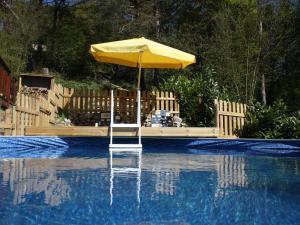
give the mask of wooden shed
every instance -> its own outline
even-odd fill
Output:
[[[17,84],[16,86],[17,81],[15,77],[12,74],[10,70],[2,58],[0,56],[0,108],[2,109],[6,109],[10,107],[11,105],[15,104],[16,96],[16,92]]]
[[[19,90],[25,87],[35,90],[51,90],[54,84],[54,76],[48,74],[38,73],[24,73],[20,75],[19,82]]]

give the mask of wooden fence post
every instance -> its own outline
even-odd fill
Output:
[[[228,108],[229,115],[228,116],[229,122],[228,127],[229,125],[229,131],[228,136],[232,136],[233,134],[232,120],[233,118],[232,103],[230,102],[228,102],[229,107]]]
[[[12,120],[13,128],[12,135],[15,136],[17,135],[17,115],[16,106],[14,105],[12,109]]]
[[[220,127],[219,120],[219,102],[216,98],[214,101],[215,109],[215,125],[218,129]],[[220,136],[220,131],[219,134]]]
[[[222,115],[223,111],[223,109],[224,105],[222,100],[220,100],[219,103],[219,111],[220,115],[219,113],[220,119],[220,128],[219,126],[220,130],[220,135],[223,136],[225,135],[224,130],[224,116]]]
[[[237,116],[234,116],[233,119],[233,131],[235,131],[237,127]],[[236,102],[234,102],[232,103],[233,107],[233,112],[235,115],[237,111],[236,110]]]
[[[4,124],[9,125],[11,125],[12,121],[12,109],[7,109],[5,112],[5,119]],[[6,127],[5,129],[4,127],[4,133],[5,137],[7,135],[12,135],[12,127],[8,128],[10,127]]]
[[[35,118],[35,126],[40,126],[41,122],[40,123],[41,118],[40,107],[40,101],[37,100],[37,98],[35,98],[35,110],[38,114]]]
[[[245,117],[246,115],[245,116],[246,112],[247,105],[246,104],[242,104],[243,110],[243,115],[241,123],[241,126],[244,126]]]
[[[225,115],[224,118],[224,135],[227,136],[228,136],[228,115]],[[227,109],[228,102],[225,101],[223,102],[224,106],[224,112],[228,112],[228,107]]]
[[[237,129],[241,129],[241,117],[237,117]],[[240,114],[241,113],[240,108],[241,105],[238,103],[237,104],[237,113]]]
[[[24,131],[25,125],[24,127],[25,120],[24,118],[25,116],[23,111],[21,111],[21,119],[20,123],[21,121],[20,128],[20,135],[22,136],[24,135]],[[19,105],[23,108],[24,108],[25,102],[24,103],[25,97],[25,96],[26,95],[22,94],[19,96],[21,97],[20,101],[21,105]]]

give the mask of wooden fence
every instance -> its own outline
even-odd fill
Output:
[[[246,109],[246,104],[244,104],[219,100],[215,100],[216,112],[216,124],[219,129],[220,132],[219,136],[222,137],[236,137],[235,131],[239,129],[241,129],[244,124]]]
[[[17,95],[16,105],[4,111],[0,111],[0,126],[5,135],[24,135],[24,131],[25,127],[46,127],[54,123],[55,116],[58,116],[58,108],[63,109],[69,116],[74,125],[87,125],[94,126],[96,122],[100,122],[100,114],[104,112],[110,113],[110,91],[76,90],[62,87],[61,85],[54,85],[52,89],[48,90],[46,94],[38,94],[26,89],[20,89]],[[179,116],[179,104],[172,92],[157,92],[142,92],[141,98],[142,104],[142,116],[146,117],[154,110],[165,110],[169,111],[174,115]],[[136,117],[136,91],[129,92],[119,90],[115,92],[115,104],[116,113],[122,118],[122,122],[131,123],[135,121]]]
[[[80,90],[76,90],[67,88],[64,88],[64,108],[71,120],[76,125],[88,125],[93,126],[96,122],[100,121],[101,113],[106,112],[110,113],[110,91],[97,91],[84,89]],[[169,111],[174,115],[179,116],[179,104],[172,92],[162,92],[159,91],[155,92],[141,92],[141,110],[142,118],[146,117],[154,110],[165,110]],[[136,91],[129,91],[117,90],[115,93],[115,111],[121,118],[122,122],[129,123],[135,122],[136,118]]]
[[[4,131],[4,135],[24,135],[24,131],[25,127],[38,126],[48,126],[52,123],[54,119],[58,114],[58,108],[62,108],[63,104],[63,89],[61,85],[54,85],[53,90],[49,90],[46,95],[39,95],[22,90],[17,93],[17,98],[16,105],[4,111],[0,111],[0,126]]]
[[[52,124],[55,118],[58,114],[59,107],[69,114],[71,120],[74,125],[83,125],[94,126],[96,122],[100,121],[101,113],[110,113],[110,91],[76,90],[62,87],[61,85],[54,85],[51,90],[48,90],[46,95],[42,95],[34,93],[30,93],[23,90],[18,91],[16,105],[4,111],[0,111],[0,132],[3,131],[7,135],[23,135],[25,127],[46,127]],[[235,131],[242,128],[244,124],[246,109],[246,105],[234,102],[215,100],[216,112],[216,126],[220,132],[219,137],[236,137]],[[155,92],[141,92],[141,110],[143,118],[147,117],[154,110],[165,110],[169,111],[174,115],[179,116],[179,103],[172,92],[164,92],[159,91]],[[121,117],[121,122],[130,123],[135,122],[136,116],[136,91],[129,92],[121,90],[115,91],[115,104],[116,113]]]

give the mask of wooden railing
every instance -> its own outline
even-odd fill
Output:
[[[7,135],[23,135],[24,133],[24,128],[27,126],[34,126],[38,125],[39,110],[38,109],[38,99],[35,97],[30,96],[19,93],[17,95],[17,100],[16,105],[2,112],[1,119],[2,117],[2,121],[0,121],[0,128],[4,129],[4,134]]]
[[[0,111],[0,135],[13,135],[12,131],[15,125],[12,123],[12,119],[13,111],[15,112],[16,111],[12,108],[6,110],[5,111],[3,110]]]
[[[52,123],[54,119],[58,114],[58,108],[62,108],[63,104],[63,89],[61,85],[54,85],[54,89],[48,91],[47,95],[38,95],[33,93],[25,92],[27,91],[17,93],[17,98],[16,105],[10,108],[0,112],[0,126],[4,131],[4,135],[24,135],[24,131],[25,127],[40,126],[48,126]]]
[[[110,112],[110,91],[97,91],[84,89],[80,90],[76,90],[67,88],[64,88],[64,109],[68,114],[72,122],[76,125],[93,125],[100,120],[100,114],[104,112]],[[154,110],[165,110],[169,111],[174,115],[179,116],[179,104],[172,92],[141,92],[141,112],[142,118],[145,117]],[[136,91],[129,91],[117,90],[115,93],[115,112],[120,115],[122,122],[129,123],[133,123],[136,118]]]
[[[20,90],[17,94],[17,98],[16,105],[5,111],[0,111],[0,129],[7,135],[23,135],[25,127],[45,127],[53,124],[54,119],[58,116],[58,108],[64,109],[68,113],[73,124],[78,125],[87,125],[94,126],[100,119],[100,113],[105,112],[110,113],[110,91],[78,90],[64,88],[60,85],[56,85],[45,94],[38,94],[27,89]],[[170,92],[142,92],[141,97],[142,102],[141,107],[142,117],[146,117],[154,110],[165,110],[169,111],[174,115],[179,116],[179,104],[175,96]],[[122,118],[122,122],[132,123],[136,118],[136,91],[129,92],[118,90],[115,96],[115,106],[116,112]]]
[[[61,85],[55,85],[53,89],[48,91],[48,95],[34,95],[23,92],[18,92],[17,97],[16,105],[4,111],[0,111],[0,131],[7,135],[23,135],[25,127],[45,127],[51,125],[58,114],[58,109],[61,108],[68,112],[73,124],[78,125],[87,125],[94,126],[95,122],[99,122],[100,118],[100,113],[105,112],[110,113],[110,91],[76,90],[62,87]],[[219,137],[236,137],[235,131],[242,128],[244,124],[246,109],[246,105],[244,104],[219,100],[215,100],[216,114],[216,126],[219,130]],[[165,110],[169,111],[174,115],[179,116],[179,104],[175,96],[170,92],[142,92],[141,100],[142,100],[141,112],[143,117],[145,117],[154,110]],[[129,123],[135,122],[136,114],[136,91],[129,92],[118,90],[115,96],[115,109],[122,119],[122,122]]]
[[[216,126],[218,127],[220,132],[219,136],[222,137],[236,137],[235,131],[239,129],[241,129],[244,124],[246,109],[246,104],[244,104],[219,100],[215,100],[216,112]]]

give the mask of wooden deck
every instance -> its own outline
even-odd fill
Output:
[[[109,131],[108,127],[97,127],[77,126],[72,127],[27,127],[25,130],[25,135],[30,136],[98,136],[109,137]],[[142,127],[142,136],[145,137],[219,137],[219,128],[191,127],[180,128],[172,127],[156,128],[150,127]],[[115,128],[114,136],[127,136],[132,137],[137,136],[137,132],[132,129],[128,128],[123,128],[117,129]]]

